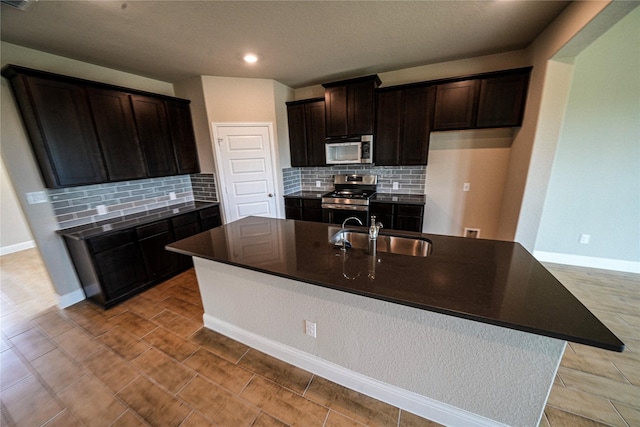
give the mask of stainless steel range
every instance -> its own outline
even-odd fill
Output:
[[[357,216],[367,227],[369,222],[369,207],[370,199],[375,195],[377,186],[377,175],[334,175],[334,191],[324,194],[322,197],[323,221],[328,223],[341,224],[347,218],[351,216]]]

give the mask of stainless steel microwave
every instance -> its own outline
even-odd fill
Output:
[[[369,164],[373,163],[373,135],[362,135],[356,137],[342,138],[338,140],[327,140],[325,146],[326,164]]]

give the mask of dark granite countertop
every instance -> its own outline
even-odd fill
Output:
[[[425,194],[415,194],[393,193],[382,193],[378,192],[371,200],[372,202],[385,203],[393,203],[412,204],[425,205]],[[323,194],[325,194],[329,191],[321,191],[317,192],[309,191],[299,191],[297,192],[291,193],[284,196],[286,198],[305,198],[312,199],[321,198]]]
[[[383,203],[413,204],[420,205],[425,205],[425,194],[412,194],[390,193],[381,193],[377,192],[373,197],[370,202]]]
[[[320,198],[329,191],[327,190],[323,191],[314,192],[308,191],[300,191],[284,195],[285,198],[312,198],[310,199]]]
[[[432,254],[427,257],[416,257],[378,252],[376,261],[364,250],[351,248],[345,254],[327,242],[329,237],[340,228],[329,224],[257,217],[248,217],[171,244],[166,248],[176,252],[292,279],[337,290],[480,322],[621,352],[625,345],[577,299],[541,264],[519,244],[511,242],[381,230],[381,234],[401,234],[428,239],[432,244]],[[261,251],[251,250],[258,245]]]
[[[57,230],[57,234],[78,240],[83,240],[123,230],[183,214],[201,210],[209,207],[218,206],[219,202],[197,202],[174,205],[123,217],[117,217],[98,222],[65,229]]]

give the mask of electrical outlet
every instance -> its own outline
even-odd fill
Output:
[[[393,182],[393,189],[395,190],[399,189],[399,183],[397,182]]]
[[[588,234],[581,234],[580,236],[579,243],[582,244],[589,244],[590,242],[591,236]]]
[[[321,181],[317,180],[315,183],[317,188],[321,187]]]
[[[464,228],[464,237],[471,238],[479,238],[480,233],[480,229],[478,228]]]
[[[305,334],[311,336],[311,337],[316,338],[316,323],[308,320],[305,320]]]
[[[470,191],[470,183],[467,182],[463,184],[463,191],[466,192]]]
[[[169,195],[170,200],[176,200],[177,197],[175,192],[170,192]]]
[[[107,208],[105,205],[100,205],[96,206],[97,215],[105,215],[108,213]]]
[[[36,204],[49,202],[48,201],[47,195],[45,191],[38,191],[36,192],[31,192],[25,193],[27,201],[30,204]]]

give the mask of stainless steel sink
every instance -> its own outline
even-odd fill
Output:
[[[431,242],[425,239],[408,237],[379,234],[377,238],[377,251],[405,255],[420,257],[426,257],[431,253],[432,247]],[[348,242],[345,246],[365,250],[369,250],[369,237],[367,232],[349,229],[341,230],[332,235],[328,242],[338,246],[342,245],[343,238]]]

